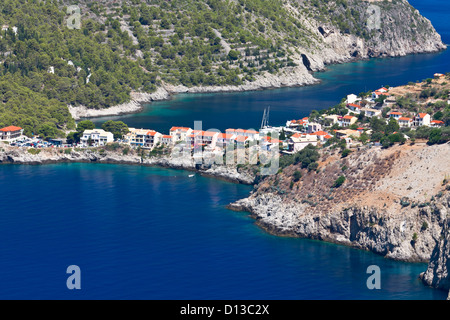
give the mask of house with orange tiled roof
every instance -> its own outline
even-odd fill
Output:
[[[247,130],[241,129],[233,129],[229,128],[231,129],[226,129],[226,133],[238,136],[243,136],[248,137],[252,139],[258,139],[259,137],[259,132],[255,130],[251,129]]]
[[[224,148],[233,143],[234,143],[234,139],[236,136],[236,135],[228,133],[220,133],[217,138],[217,142],[216,145],[221,147]]]
[[[300,133],[296,133],[290,137],[288,141],[289,151],[292,152],[297,152],[303,149],[308,145],[310,144],[314,146],[317,146],[318,142],[318,136],[316,135]]]
[[[440,127],[444,126],[445,123],[443,121],[439,120],[433,120],[430,122],[430,126],[433,127]]]
[[[186,138],[191,134],[193,130],[191,128],[185,127],[172,127],[170,130],[170,135],[172,136],[172,140],[174,143],[180,141],[186,141]]]
[[[392,118],[396,119],[397,121],[402,115],[402,113],[401,112],[393,111],[389,113],[389,117]]]
[[[291,128],[300,128],[298,129],[306,128],[308,125],[309,121],[308,117],[304,117],[304,118],[297,120],[290,120],[286,122],[286,127]]]
[[[161,145],[162,144],[167,145],[171,145],[173,143],[172,136],[170,135],[162,135],[160,138]]]
[[[362,107],[358,104],[353,103],[349,103],[348,105],[347,103],[347,108],[352,112],[358,114],[362,111],[361,110]]]
[[[329,133],[328,133],[324,131],[318,131],[313,133],[312,134],[312,135],[316,135],[319,141],[323,143],[324,142],[325,142],[327,138],[324,137],[329,136]]]
[[[154,147],[161,142],[161,140],[162,134],[154,130],[150,130],[148,131],[147,131],[144,142],[144,148],[150,148],[150,149]]]
[[[196,134],[195,135],[195,144],[199,145],[208,146],[212,148],[216,147],[217,140],[220,133],[216,131],[202,131]]]
[[[412,118],[404,117],[399,117],[397,120],[400,127],[411,127],[413,124],[413,120]]]
[[[124,136],[124,141],[134,147],[153,148],[157,143],[161,142],[159,140],[162,134],[153,130],[147,129],[143,129],[129,128],[129,132]]]
[[[354,116],[349,115],[345,115],[339,119],[339,125],[342,127],[347,127],[355,123],[356,123],[358,118]]]
[[[413,121],[414,126],[430,126],[431,122],[431,118],[429,114],[425,113],[419,113],[414,117]]]
[[[250,140],[251,139],[247,136],[239,135],[235,137],[234,140],[237,147],[242,147],[246,145]]]
[[[0,129],[0,141],[12,141],[17,139],[21,137],[23,134],[24,129],[20,127],[14,126],[10,126]]]

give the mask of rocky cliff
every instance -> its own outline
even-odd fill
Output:
[[[450,290],[450,276],[449,272],[450,268],[450,219],[448,218],[444,221],[442,231],[435,247],[431,255],[427,271],[421,274],[421,279],[426,285],[445,290]],[[450,197],[447,200],[447,206],[450,206]],[[449,296],[450,298],[450,291]]]
[[[303,170],[303,177],[297,182],[290,180],[293,171],[300,169],[288,167],[284,169],[274,177],[269,177],[259,183],[250,197],[229,205],[229,209],[249,211],[260,226],[272,233],[328,241],[371,251],[395,260],[427,262],[440,239],[442,227],[446,224],[447,215],[450,211],[450,188],[443,184],[444,178],[450,174],[447,160],[450,155],[450,144],[437,146],[397,146],[388,151],[377,147],[359,151],[345,160],[332,154],[323,154],[318,170],[310,172]],[[345,183],[337,188],[332,188],[333,182],[343,173],[346,177]]]

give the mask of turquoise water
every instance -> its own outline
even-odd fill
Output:
[[[248,195],[252,187],[224,182],[199,176],[189,179],[188,172],[136,166],[96,164],[58,164],[39,166],[15,165],[0,165],[0,181],[7,181],[7,188],[2,188],[2,200],[0,204],[0,298],[7,299],[445,299],[446,293],[424,287],[416,277],[427,268],[425,264],[410,264],[391,261],[371,253],[322,242],[273,236],[262,231],[246,213],[233,212],[224,208],[227,204]],[[73,291],[66,289],[66,267],[77,264],[81,270],[81,290]],[[369,265],[378,265],[381,270],[381,290],[369,290],[366,286]]]

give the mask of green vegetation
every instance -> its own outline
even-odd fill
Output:
[[[39,149],[30,148],[26,151],[29,151],[27,152],[33,155],[36,155],[40,153],[42,151]]]
[[[307,168],[310,170],[317,170],[317,162],[320,156],[317,148],[311,145],[308,145],[303,149],[295,154],[291,155],[284,155],[280,157],[279,164],[280,168],[285,168],[291,165],[299,165],[303,169]]]
[[[109,132],[113,133],[114,137],[114,139],[120,139],[129,132],[128,127],[125,123],[121,121],[116,121],[110,120],[102,124],[102,129]]]
[[[332,186],[332,188],[338,188],[344,183],[346,179],[345,176],[339,176],[341,177],[337,178]]]
[[[251,81],[264,72],[276,73],[283,68],[297,65],[299,54],[296,48],[304,48],[313,53],[323,47],[323,27],[312,31],[304,21],[313,20],[325,25],[335,26],[345,33],[378,41],[379,31],[369,31],[366,27],[368,3],[355,0],[315,0],[311,1],[277,0],[241,0],[233,1],[211,0],[142,0],[94,1],[80,0],[73,3],[66,0],[5,0],[0,2],[0,23],[10,27],[1,33],[0,44],[0,91],[3,102],[0,106],[0,125],[15,125],[23,127],[26,135],[39,134],[47,138],[64,136],[63,131],[75,129],[75,125],[67,109],[67,105],[101,109],[129,101],[132,92],[153,92],[162,82],[190,86],[237,85]],[[415,35],[425,34],[423,25],[408,26],[414,19],[413,9],[397,1],[377,3],[382,7],[382,21],[388,21],[393,7],[411,14],[399,27],[406,26],[405,32]],[[81,29],[69,29],[67,25],[69,17],[66,6],[77,4],[81,10]],[[310,69],[309,57],[301,56],[302,63]],[[388,37],[390,33],[383,30],[380,35]]]

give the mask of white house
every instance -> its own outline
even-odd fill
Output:
[[[293,135],[289,139],[288,143],[289,147],[289,151],[297,152],[303,149],[308,145],[310,144],[314,146],[317,146],[318,141],[318,137],[317,135],[313,135],[297,133]]]
[[[10,126],[0,129],[0,141],[12,141],[17,139],[21,137],[23,134],[24,129],[23,129],[20,127],[13,126]]]
[[[338,115],[332,114],[334,115],[329,115],[324,117],[325,120],[331,122],[331,126],[337,123],[339,123],[339,120],[340,116]]]
[[[311,133],[310,134],[315,132],[320,131],[322,130],[322,126],[318,123],[312,122],[313,123],[309,123],[307,129],[307,133]]]
[[[114,138],[113,133],[104,131],[105,130],[99,129],[94,129],[92,130],[86,130],[83,132],[83,136],[81,137],[80,142],[82,146],[87,146],[91,145],[96,146],[102,146],[114,141]]]
[[[418,113],[414,118],[414,126],[430,126],[431,122],[431,118],[429,114],[425,113]]]
[[[354,94],[349,94],[351,95],[347,95],[347,101],[346,99],[347,104],[353,104],[357,101],[361,99],[358,99],[358,96]]]
[[[399,119],[397,120],[400,127],[411,127],[413,124],[413,120],[412,118],[404,117],[399,117],[401,118],[397,118]]]
[[[361,112],[361,108],[362,108],[360,105],[352,103],[348,103],[350,104],[347,104],[347,108],[352,112],[358,114]]]
[[[354,117],[355,116],[346,115],[341,118],[339,122],[340,126],[345,127],[347,127],[355,123],[357,123],[356,122],[358,118]]]
[[[433,120],[430,122],[430,126],[433,127],[441,127],[445,125],[446,124],[442,121],[438,120]]]
[[[157,145],[161,140],[162,134],[153,130],[151,130],[147,132],[145,137],[144,148],[150,148],[150,149]]]
[[[402,113],[400,112],[392,111],[394,112],[390,112],[389,116],[391,117],[389,118],[393,118],[397,120],[402,116]]]
[[[370,118],[376,116],[378,117],[381,116],[382,112],[383,111],[375,109],[369,108],[362,108],[361,111],[362,113],[363,111],[365,116]]]
[[[161,145],[162,144],[167,145],[171,145],[172,143],[172,136],[170,135],[162,135],[160,138]]]
[[[183,127],[172,127],[170,130],[170,135],[172,136],[172,140],[173,142],[182,141],[186,141],[187,137],[191,134],[193,130],[191,128]]]
[[[236,138],[236,135],[227,133],[220,133],[217,139],[217,145],[222,147],[223,148],[224,148],[233,143],[234,143],[234,138]]]
[[[319,141],[323,143],[330,138],[332,137],[326,132],[322,131],[318,131],[313,133],[312,134],[312,135],[316,135]]]

